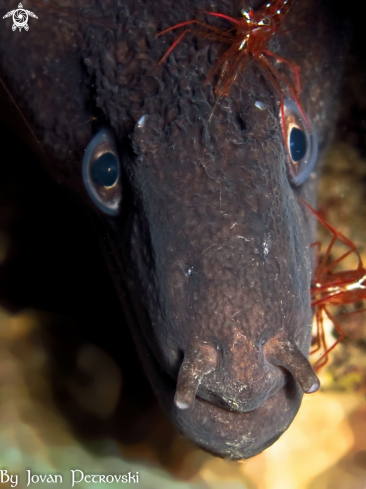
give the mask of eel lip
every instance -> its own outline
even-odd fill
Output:
[[[177,428],[190,440],[204,450],[219,457],[235,460],[250,458],[260,453],[274,443],[289,426],[299,409],[302,397],[302,391],[295,379],[290,377],[288,383],[256,409],[243,413],[228,410],[216,404],[206,401],[199,396],[196,397],[194,405],[187,409],[179,409],[173,402],[174,382],[160,384],[158,395],[160,401],[165,400],[163,407]]]

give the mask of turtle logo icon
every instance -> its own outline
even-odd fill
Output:
[[[13,21],[12,30],[14,31],[18,28],[20,32],[23,27],[25,31],[29,31],[28,20],[29,16],[38,19],[38,18],[33,12],[24,9],[22,3],[19,3],[18,8],[18,9],[10,11],[5,15],[4,14],[3,19],[7,18],[11,16],[13,17]]]

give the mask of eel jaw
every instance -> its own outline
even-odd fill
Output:
[[[185,390],[178,394],[180,384],[186,387],[185,383],[175,382],[167,373],[163,371],[153,354],[149,353],[146,343],[144,359],[148,359],[147,375],[160,404],[178,430],[194,443],[204,450],[219,457],[237,460],[250,458],[272,445],[290,425],[300,406],[303,393],[299,385],[291,375],[287,383],[259,407],[249,412],[241,413],[229,410],[205,400],[199,396],[195,396],[193,404],[191,403],[192,393],[184,397]],[[178,406],[178,402],[187,403],[190,405]]]
[[[159,403],[175,427],[187,438],[202,449],[214,455],[235,460],[246,459],[258,454],[273,444],[290,425],[300,406],[303,392],[295,378],[289,375],[287,383],[272,396],[256,409],[243,413],[232,411],[207,401],[195,395],[197,383],[189,380],[185,371],[192,372],[192,365],[188,364],[178,375],[177,381],[164,371],[147,344],[140,325],[132,331],[139,355],[143,362],[146,374],[154,391]],[[208,366],[200,371],[204,375],[215,368],[215,356],[209,348],[206,352],[206,358],[212,359]]]

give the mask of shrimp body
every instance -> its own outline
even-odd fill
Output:
[[[332,273],[324,277],[322,282],[317,283],[312,289],[313,302],[312,305],[315,306],[323,304],[335,304],[343,305],[352,303],[366,298],[366,271],[361,265],[358,269],[351,271]]]
[[[237,30],[237,35],[242,38],[238,50],[242,50],[245,44],[247,53],[251,54],[259,52],[265,52],[267,48],[268,43],[273,35],[277,32],[285,17],[288,13],[295,0],[281,0],[274,2],[270,2],[255,12],[252,9],[242,10],[243,19],[239,20],[239,26]]]

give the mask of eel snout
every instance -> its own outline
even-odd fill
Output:
[[[263,347],[251,348],[246,337],[241,335],[242,341],[235,340],[236,349],[232,348],[224,357],[216,346],[208,343],[193,342],[187,348],[184,354],[184,358],[179,370],[174,401],[177,408],[182,409],[192,408],[197,395],[202,399],[232,411],[243,413],[256,409],[285,386],[289,379],[289,374],[294,378],[304,393],[313,393],[319,388],[319,382],[307,358],[293,340],[277,337],[270,338]],[[245,362],[245,356],[257,352],[257,363]],[[255,368],[249,366],[254,364]]]

